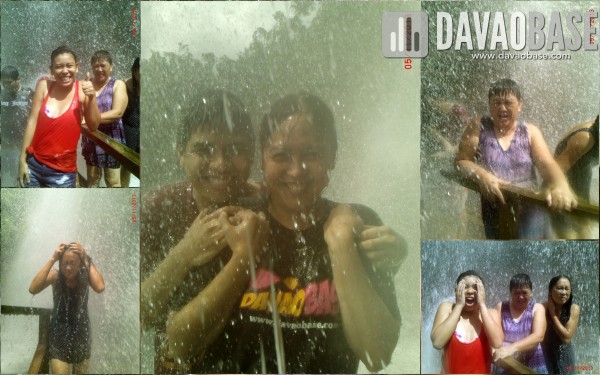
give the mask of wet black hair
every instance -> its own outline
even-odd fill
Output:
[[[485,284],[482,278],[476,271],[472,270],[468,270],[461,273],[456,280],[456,284],[458,287],[459,282],[464,278],[469,276],[473,276],[479,278],[482,282],[485,286]]]
[[[572,284],[571,280],[568,276],[560,274],[554,277],[550,280],[548,288],[549,298],[551,298],[551,294],[552,290],[557,283],[561,278],[568,280],[571,287],[571,291],[570,296],[566,303],[562,307],[562,308],[559,320],[564,324],[570,319],[570,314],[571,308],[573,301],[573,297]]]
[[[133,92],[136,93],[140,83],[139,82],[136,78],[134,73],[135,71],[140,69],[140,57],[136,57],[131,68],[132,80],[132,84]]]
[[[219,133],[240,134],[248,137],[254,143],[254,135],[250,115],[242,103],[236,96],[229,92],[221,89],[211,89],[198,92],[189,100],[187,105],[182,109],[183,117],[177,132],[177,151],[182,152],[185,148],[193,132],[198,130],[207,131],[214,131]]]
[[[108,51],[104,50],[99,50],[94,53],[91,58],[91,65],[99,61],[104,60],[108,62],[111,66],[113,64],[111,55]]]
[[[525,286],[529,287],[529,289],[533,290],[532,286],[532,282],[530,278],[527,274],[523,273],[519,273],[512,276],[510,280],[509,289],[511,291],[514,289]]]
[[[89,269],[86,269],[82,254],[78,254],[81,262],[81,267],[77,276],[78,284],[73,288],[68,288],[66,278],[60,270],[63,255],[70,250],[70,243],[68,248],[59,256],[59,271],[56,286],[53,290],[53,295],[57,316],[61,316],[65,317],[69,316],[69,310],[72,305],[69,300],[76,297],[75,313],[78,318],[85,313],[89,292]]]
[[[16,67],[8,65],[3,68],[2,67],[1,75],[1,79],[5,79],[18,80],[19,78],[19,73]]]
[[[71,247],[72,244],[74,244],[73,242],[68,244],[66,249],[61,253],[58,260],[59,262],[59,270],[60,270],[62,263],[63,256],[69,251],[74,251]],[[77,252],[76,254],[77,254],[80,260],[81,267],[85,267],[83,266],[85,265],[83,255]]]
[[[504,96],[509,94],[513,94],[519,102],[522,101],[522,96],[520,88],[516,82],[510,79],[506,78],[492,83],[489,89],[488,94],[488,100],[490,100],[492,96]]]
[[[78,60],[76,54],[68,47],[64,45],[62,45],[53,50],[51,54],[51,62],[50,66],[51,68],[54,63],[54,59],[59,55],[68,53],[72,55],[73,56],[76,64]]]
[[[308,120],[316,125],[316,130],[321,138],[327,143],[328,150],[332,152],[332,162],[334,162],[336,156],[338,144],[333,113],[326,103],[315,95],[303,92],[304,93],[292,94],[288,95],[278,100],[272,105],[269,113],[264,115],[261,125],[260,138],[261,147],[264,148],[267,144],[272,134],[292,115],[301,114],[307,116]]]

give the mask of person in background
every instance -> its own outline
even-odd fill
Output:
[[[510,293],[510,300],[499,303],[496,308],[501,319],[504,336],[504,341],[501,347],[494,352],[493,357],[494,362],[504,358],[511,357],[538,373],[545,374],[547,370],[541,345],[546,329],[545,309],[543,305],[535,302],[532,297],[532,282],[527,274],[516,274],[511,278],[509,287]],[[502,366],[494,365],[495,373],[503,374],[507,372]]]
[[[126,80],[125,83],[128,99],[128,103],[122,119],[125,133],[126,146],[138,153],[140,152],[140,58],[137,56],[131,68],[131,77]],[[121,170],[121,187],[129,187],[131,172],[127,169],[123,167]]]
[[[546,233],[545,214],[543,208],[521,199],[506,199],[501,190],[503,185],[512,184],[527,188],[536,189],[536,169],[541,176],[545,187],[544,194],[547,206],[557,211],[569,211],[576,206],[577,202],[561,169],[554,160],[539,129],[535,126],[518,118],[524,102],[518,84],[511,79],[501,79],[490,86],[488,94],[490,117],[474,118],[463,133],[455,160],[455,165],[461,174],[479,185],[481,195],[482,217],[485,229],[486,239],[540,239],[548,237]]]
[[[555,150],[554,156],[560,168],[566,175],[570,185],[576,196],[589,201],[592,181],[593,169],[599,165],[599,116],[594,120],[590,120],[582,123],[569,130],[560,140]],[[592,228],[597,228],[598,222],[598,217],[578,215],[571,215],[564,213],[554,213],[552,217],[553,228],[557,237],[563,239],[598,239],[598,233],[592,233]]]
[[[2,170],[2,187],[19,187],[15,173],[18,169],[21,142],[23,138],[28,116],[32,105],[33,95],[33,90],[29,88],[22,86],[19,72],[15,66],[5,66],[1,71],[2,88],[1,95],[1,133],[2,137],[1,142],[1,159],[4,166]]]
[[[125,134],[121,118],[127,106],[128,101],[125,83],[111,76],[113,68],[113,61],[109,51],[101,50],[94,53],[91,59],[91,64],[94,77],[92,81],[101,116],[100,125],[97,129],[120,143],[125,143]],[[107,187],[120,187],[120,164],[102,148],[83,135],[82,140],[82,152],[87,164],[87,187],[98,187],[103,174]]]
[[[576,374],[576,369],[575,355],[572,340],[578,325],[581,311],[579,306],[573,303],[573,299],[572,286],[570,278],[564,275],[559,275],[552,278],[549,283],[548,290],[548,299],[545,303],[546,313],[547,327],[542,346],[547,368],[550,374]]]
[[[35,92],[23,139],[19,164],[18,180],[21,187],[75,187],[77,172],[77,145],[80,137],[83,118],[91,131],[97,129],[100,123],[100,117],[93,85],[87,72],[85,81],[77,82],[78,65],[77,58],[74,52],[66,46],[61,46],[52,51],[50,69],[55,81],[43,79],[38,81]]]
[[[103,293],[105,286],[104,279],[81,244],[73,242],[69,244],[61,244],[57,247],[52,256],[34,277],[29,288],[29,292],[35,295],[51,285],[53,292],[53,307],[48,336],[48,350],[50,361],[50,369],[53,374],[67,374],[71,373],[82,374],[87,373],[91,351],[91,334],[88,310],[88,286],[97,293]],[[59,265],[58,270],[52,267],[57,261]]]
[[[498,348],[502,344],[504,337],[498,312],[494,309],[488,309],[486,305],[486,297],[484,283],[477,272],[470,270],[462,273],[457,277],[455,289],[456,299],[455,303],[448,301],[442,302],[438,308],[431,333],[431,340],[435,348],[444,350],[442,361],[442,374],[487,374],[491,373],[492,348]]]

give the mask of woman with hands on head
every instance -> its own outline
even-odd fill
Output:
[[[30,293],[37,294],[51,285],[53,290],[53,309],[50,324],[48,342],[50,361],[50,369],[54,374],[87,373],[91,349],[91,339],[90,324],[87,305],[88,301],[88,286],[98,293],[102,293],[105,287],[104,279],[81,244],[73,242],[69,244],[60,244],[55,250],[51,257],[33,279],[29,288]],[[59,265],[59,269],[52,268],[57,261]]]
[[[456,299],[455,303],[448,301],[442,302],[438,308],[431,333],[431,338],[433,345],[436,349],[444,349],[442,360],[442,373],[451,374],[491,374],[492,349],[500,346],[504,338],[500,322],[500,318],[496,310],[487,308],[484,283],[478,273],[469,269],[458,276],[455,289]]]
[[[95,92],[88,72],[84,81],[77,81],[78,65],[77,58],[74,52],[66,46],[61,46],[52,51],[50,69],[55,81],[43,79],[38,82],[35,90],[31,111],[26,125],[20,159],[18,180],[21,187],[75,187],[77,172],[77,145],[79,141],[82,117],[91,131],[97,129],[100,123],[100,114],[96,101]]]
[[[455,160],[456,167],[461,174],[479,185],[485,234],[487,239],[510,239],[505,237],[514,237],[522,239],[538,239],[545,238],[544,212],[533,204],[521,201],[509,201],[501,191],[502,185],[515,184],[524,187],[534,187],[536,183],[535,169],[539,172],[544,182],[545,194],[547,206],[557,211],[568,211],[577,206],[577,202],[562,171],[554,160],[540,131],[537,127],[518,118],[523,106],[521,91],[517,83],[509,79],[502,79],[491,84],[488,94],[489,108],[491,117],[474,118],[463,133]],[[516,220],[516,233],[510,235],[502,233],[503,226],[508,225]],[[511,218],[501,217],[508,212]],[[505,209],[508,203],[512,210]]]
[[[390,270],[376,270],[372,263],[383,264],[390,253],[400,253],[396,260],[403,259],[404,250],[396,247],[403,242],[391,229],[383,227],[374,212],[363,206],[341,205],[324,199],[321,195],[328,183],[328,173],[333,168],[337,144],[332,112],[320,99],[308,94],[288,96],[276,102],[264,119],[261,128],[261,142],[267,198],[255,211],[221,212],[219,218],[221,228],[233,254],[220,271],[204,289],[182,309],[171,314],[167,322],[169,349],[172,356],[184,359],[200,355],[201,359],[191,370],[195,372],[240,372],[281,371],[295,373],[355,373],[360,358],[370,370],[378,370],[388,364],[398,337],[399,317]],[[280,320],[274,334],[273,322]],[[275,303],[278,308],[268,308],[269,303]]]
[[[532,297],[532,282],[528,275],[523,273],[514,275],[511,279],[509,287],[511,300],[498,303],[496,309],[500,315],[504,334],[504,341],[501,348],[497,349],[493,355],[494,362],[511,356],[521,363],[538,373],[547,373],[541,345],[546,329],[545,309],[543,305],[535,302]],[[495,373],[508,373],[502,366],[494,365]]]
[[[552,374],[575,374],[575,355],[572,342],[572,339],[577,329],[581,311],[579,306],[573,303],[572,285],[570,278],[564,275],[559,275],[552,278],[549,283],[548,299],[545,303],[547,327],[542,346],[548,372]]]

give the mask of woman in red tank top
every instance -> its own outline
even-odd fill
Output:
[[[437,349],[444,349],[442,369],[442,373],[453,374],[491,374],[491,347],[496,348],[501,345],[504,337],[498,312],[494,309],[488,309],[485,300],[485,289],[482,279],[475,271],[469,270],[460,274],[456,281],[456,302],[445,301],[440,304],[436,314],[431,335],[433,346]]]
[[[77,58],[74,52],[64,45],[52,51],[50,69],[55,81],[40,80],[36,87],[31,111],[28,120],[22,146],[19,167],[19,186],[38,187],[75,187],[75,177],[77,172],[76,157],[77,144],[79,139],[82,116],[85,118],[88,128],[93,131],[99,126],[100,114],[96,102],[94,89],[89,79],[89,72],[85,81],[78,82],[76,78],[78,70]]]

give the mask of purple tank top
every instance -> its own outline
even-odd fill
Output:
[[[532,298],[529,302],[527,307],[518,323],[514,321],[511,315],[508,301],[502,302],[501,315],[502,326],[505,335],[503,346],[507,345],[520,340],[531,334],[533,323],[533,310],[535,302]],[[541,344],[537,344],[535,348],[514,354],[514,357],[520,362],[539,373],[546,373],[545,362],[541,346]]]
[[[481,119],[481,128],[479,140],[479,162],[496,176],[504,180],[514,183],[518,183],[528,181],[535,181],[535,173],[534,166],[531,154],[531,148],[528,129],[525,123],[521,120],[518,121],[517,128],[511,143],[507,150],[503,150],[494,132],[493,123],[491,117],[485,117]]]

